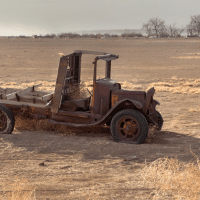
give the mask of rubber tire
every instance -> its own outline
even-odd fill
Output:
[[[15,124],[15,119],[13,114],[10,109],[6,106],[2,104],[0,104],[0,109],[4,114],[6,117],[7,121],[7,125],[4,130],[0,130],[0,134],[11,134],[13,132]]]
[[[156,118],[160,121],[159,123],[156,119],[156,123],[158,123],[158,126],[155,126],[155,130],[157,131],[161,131],[163,124],[164,121],[161,114],[157,111],[155,112]]]
[[[122,140],[121,139],[118,134],[116,129],[117,123],[122,117],[126,116],[130,116],[136,119],[140,126],[140,132],[138,138],[136,140],[129,142],[126,143],[143,144],[148,135],[148,132],[149,128],[148,123],[145,117],[139,112],[135,110],[131,109],[126,109],[121,111],[120,111],[114,115],[114,117],[112,119],[110,128],[113,139],[117,142],[126,142]]]

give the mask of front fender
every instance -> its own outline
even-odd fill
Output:
[[[155,106],[157,105],[161,105],[160,104],[157,100],[153,100],[153,104],[155,104]]]
[[[160,105],[160,104],[157,100],[153,100],[151,104],[150,105],[149,109],[149,113],[154,113],[156,110],[156,105]]]
[[[133,106],[139,110],[142,110],[143,109],[143,105],[138,101],[129,99],[125,99],[121,100],[114,105],[106,114],[103,118],[99,119],[101,120],[97,122],[99,123],[103,123],[110,120],[113,115],[120,110],[122,110],[125,105],[125,107],[129,106]]]
[[[138,109],[142,109],[143,107],[143,105],[138,101],[130,99],[125,99],[121,100],[114,105],[110,110],[110,111],[121,105],[121,104],[130,105],[132,104],[133,105]]]

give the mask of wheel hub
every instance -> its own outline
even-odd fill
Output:
[[[126,116],[124,117],[123,117],[119,120],[118,125],[119,134],[123,140],[131,140],[131,141],[136,139],[138,136],[140,131],[140,127],[136,119],[130,116],[131,117]]]

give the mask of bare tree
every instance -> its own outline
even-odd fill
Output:
[[[190,22],[187,26],[187,28],[186,28],[188,33],[190,36],[194,36],[195,34],[199,36],[200,36],[200,15],[193,15],[195,16],[191,16],[191,18]]]
[[[143,29],[145,29],[147,34],[149,35],[147,36],[152,35],[153,35],[153,34],[157,36],[157,37],[164,34],[166,31],[165,21],[160,19],[161,18],[156,17],[158,18],[152,18],[145,24],[143,24]]]
[[[187,33],[187,35],[192,36],[194,36],[195,32],[193,29],[193,26],[190,24],[189,23],[186,27]]]
[[[185,29],[182,27],[183,28],[178,28],[175,23],[172,25],[170,25],[167,27],[168,31],[170,37],[177,37],[181,35]]]
[[[186,28],[182,27],[178,29],[178,36],[182,36],[180,35],[186,30],[184,29]]]
[[[143,29],[145,29],[148,36],[152,35],[152,28],[150,24],[148,23],[144,24],[143,25]]]
[[[170,37],[176,37],[177,33],[177,29],[176,24],[172,24],[174,25],[170,25],[168,26],[168,30]]]

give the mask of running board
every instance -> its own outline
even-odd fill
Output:
[[[49,119],[48,122],[53,124],[62,125],[73,127],[85,127],[94,126],[98,124],[99,123],[91,124],[77,124],[68,122],[64,122],[56,121],[52,119]]]

